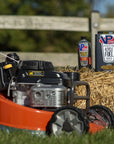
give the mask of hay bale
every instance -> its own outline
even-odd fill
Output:
[[[90,95],[90,103],[91,107],[93,105],[103,105],[109,108],[114,112],[114,71],[110,72],[106,71],[99,72],[95,72],[88,69],[83,69],[77,72],[80,72],[80,79],[81,81],[85,81],[89,83],[90,87],[91,94]],[[77,94],[83,96],[81,95],[86,95],[86,91],[85,86],[79,86],[76,90]],[[75,103],[75,107],[76,106],[83,109],[84,107],[85,109],[85,101],[83,100],[79,100]],[[65,72],[67,71],[72,72],[76,71],[69,67],[64,68],[66,69],[60,69],[60,71]]]
[[[91,92],[90,97],[90,103],[91,107],[93,105],[97,105],[97,104],[106,106],[109,107],[114,113],[114,71],[110,72],[96,72],[88,71],[86,72],[81,72],[80,75],[81,81],[85,81],[89,83]],[[80,101],[76,103],[75,106],[79,106],[79,107],[83,108],[85,104],[85,102]],[[85,91],[84,88],[78,90],[78,91],[81,96],[84,92]]]

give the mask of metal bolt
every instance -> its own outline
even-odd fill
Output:
[[[96,22],[93,24],[94,28],[98,28],[98,23]]]

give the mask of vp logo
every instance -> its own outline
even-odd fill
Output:
[[[109,44],[107,43],[113,39],[113,36],[111,35],[106,35],[105,37],[101,36],[100,39],[100,43]]]

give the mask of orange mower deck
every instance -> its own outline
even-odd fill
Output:
[[[0,124],[1,128],[3,126],[24,130],[23,129],[35,131],[41,131],[46,132],[46,127],[51,118],[53,114],[53,112],[51,112],[35,109],[19,105],[6,98],[1,94],[0,97]],[[90,133],[94,133],[98,131],[101,131],[104,127],[93,123],[89,123],[89,131]]]

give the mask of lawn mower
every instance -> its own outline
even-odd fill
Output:
[[[80,73],[76,72],[61,72],[55,71],[52,62],[36,60],[20,60],[19,56],[15,53],[11,53],[6,56],[5,61],[0,63],[0,128],[8,130],[11,129],[27,130],[33,133],[44,134],[52,135],[51,134],[58,136],[65,132],[65,133],[70,134],[73,132],[77,132],[80,135],[87,132],[94,133],[103,129],[104,128],[114,128],[114,115],[112,111],[108,108],[100,105],[90,106],[90,88],[88,83],[80,80]],[[83,84],[87,92],[85,96],[79,96],[74,88],[82,86]],[[85,100],[86,104],[85,109],[81,109],[74,106],[74,104],[79,100]]]

